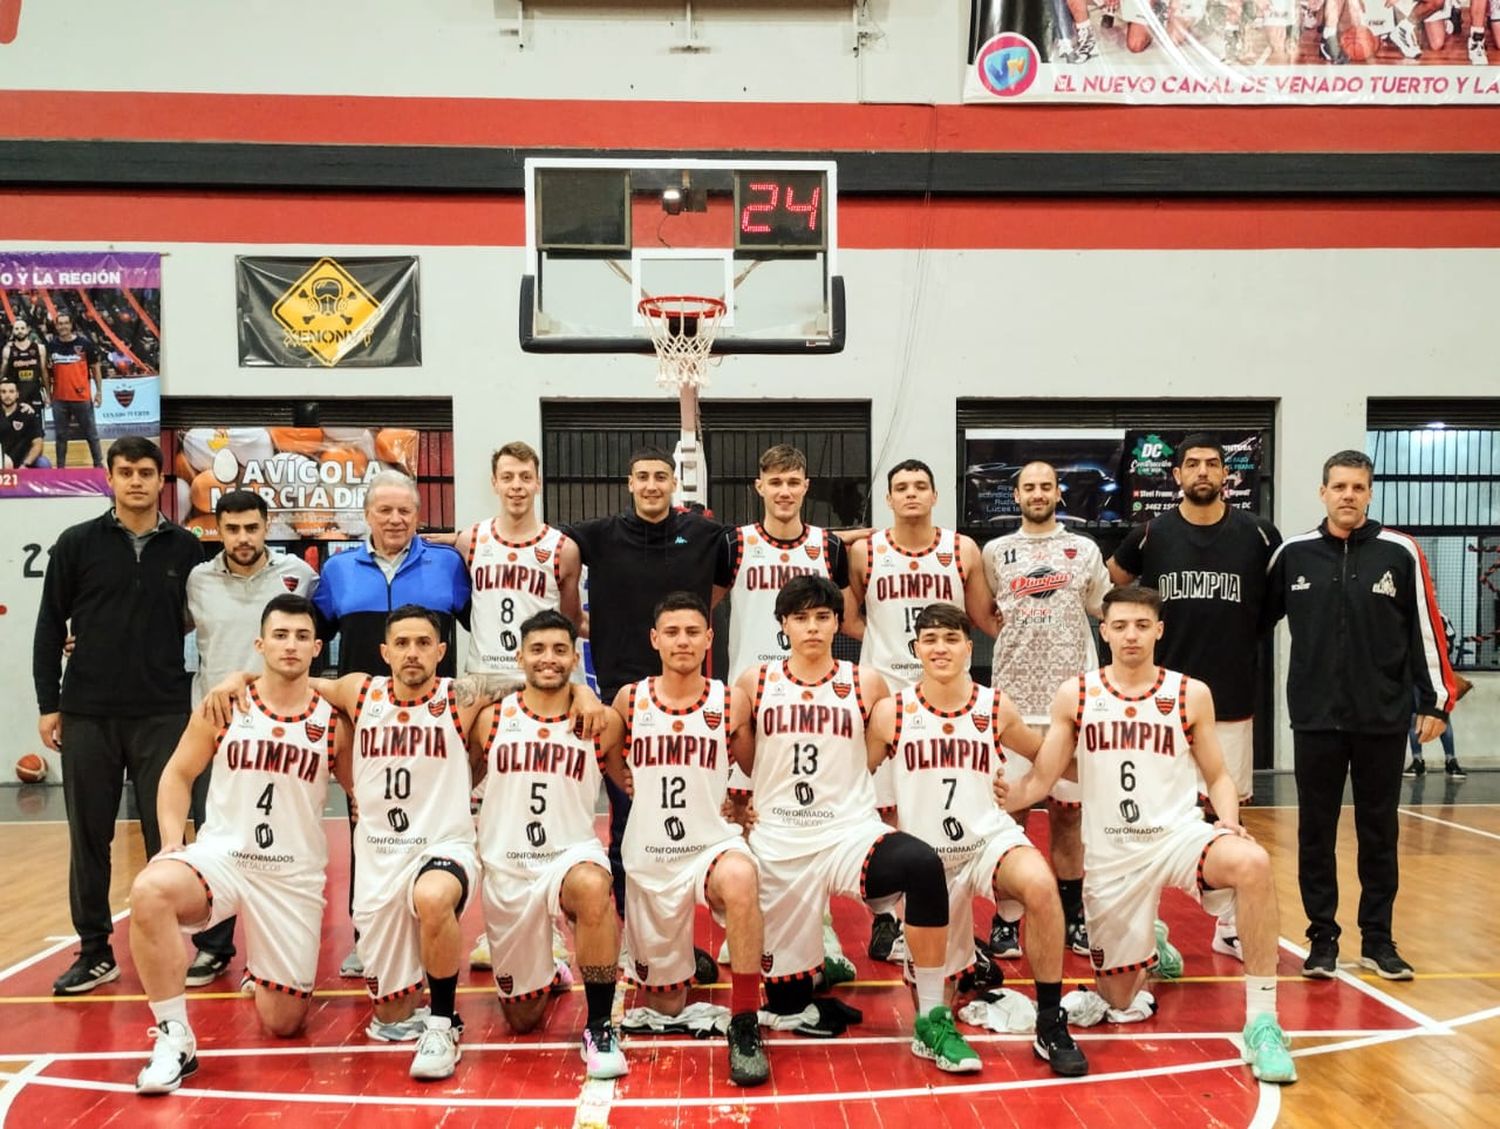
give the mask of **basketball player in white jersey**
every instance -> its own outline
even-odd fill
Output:
[[[625,942],[632,961],[626,975],[638,985],[641,1004],[667,1016],[681,1013],[694,975],[693,922],[696,905],[706,905],[726,928],[731,966],[731,1017],[728,1034],[731,1082],[743,1086],[763,1084],[770,1076],[758,1021],[763,960],[763,928],[757,867],[740,830],[722,814],[730,759],[729,735],[735,718],[745,715],[748,706],[723,683],[701,674],[712,639],[708,606],[694,593],[674,591],[657,604],[650,638],[661,659],[663,673],[620,688],[613,705],[623,722],[605,749],[607,772],[633,799],[622,843],[622,857],[626,865]]]
[[[948,1072],[978,1071],[979,1058],[957,1032],[943,992],[949,909],[942,862],[932,848],[913,836],[892,829],[877,816],[865,736],[867,712],[889,696],[883,678],[873,670],[833,658],[832,645],[845,606],[842,592],[827,578],[800,575],[783,586],[774,610],[790,642],[790,656],[744,672],[734,688],[752,707],[743,725],[734,726],[735,756],[752,779],[759,814],[748,839],[760,863],[768,972],[768,1010],[789,1017],[812,1004],[812,978],[824,960],[820,918],[830,896],[837,894],[872,903],[902,895],[906,900],[906,937],[918,1005],[911,1051]]]
[[[983,569],[995,597],[1001,623],[993,654],[991,684],[1011,696],[1026,723],[1045,733],[1053,692],[1061,679],[1097,667],[1097,653],[1089,620],[1100,617],[1102,596],[1112,584],[1096,542],[1067,528],[1055,517],[1061,494],[1055,468],[1045,461],[1033,461],[1021,467],[1014,480],[1013,495],[1021,516],[1020,529],[987,542],[982,551]],[[1083,852],[1078,784],[1061,778],[1048,799],[1050,855],[1065,913],[1067,947],[1085,957],[1089,947],[1082,905]],[[1017,925],[997,912],[991,924],[990,947],[996,957],[1015,957],[1021,955]],[[1004,768],[1013,780],[1029,771],[1030,761],[1011,757]]]
[[[865,608],[863,664],[876,669],[892,690],[908,687],[918,680],[922,671],[914,650],[914,619],[926,605],[939,601],[964,609],[979,628],[992,636],[1000,629],[992,594],[982,568],[979,547],[968,537],[934,525],[932,518],[937,496],[930,466],[911,458],[895,465],[888,473],[887,503],[893,514],[893,525],[850,547],[850,585],[853,598]],[[891,960],[900,932],[895,915],[881,912],[873,923],[869,952],[872,959]],[[893,821],[895,801],[888,762],[875,772],[876,803],[883,818]]]
[[[523,689],[481,710],[470,732],[469,745],[477,772],[485,781],[485,799],[478,821],[479,854],[483,867],[482,906],[501,1009],[513,1032],[528,1033],[542,1022],[556,976],[551,922],[561,911],[574,929],[588,1010],[581,1051],[589,1078],[621,1078],[628,1068],[611,1021],[619,948],[608,856],[594,829],[595,806],[603,784],[599,764],[606,741],[617,743],[624,723],[610,710],[603,737],[576,737],[569,724],[570,678],[577,661],[575,625],[564,615],[548,608],[518,624]]]
[[[1142,1021],[1155,1012],[1155,1001],[1142,988],[1166,941],[1165,927],[1155,920],[1160,891],[1169,886],[1183,890],[1213,913],[1235,904],[1246,971],[1246,1019],[1243,1054],[1258,1079],[1269,1082],[1294,1082],[1297,1074],[1276,1014],[1277,900],[1268,856],[1239,823],[1236,784],[1225,768],[1215,730],[1213,700],[1207,684],[1155,665],[1154,648],[1162,633],[1159,593],[1149,588],[1126,585],[1104,595],[1101,631],[1113,657],[1110,665],[1064,681],[1054,694],[1050,727],[1032,772],[1011,790],[1004,806],[1021,811],[1040,799],[1075,760],[1083,798],[1085,858],[1084,897],[1099,999],[1082,1001],[1093,1013],[1077,1023],[1108,1016],[1114,1022]],[[1204,822],[1197,806],[1197,773],[1201,771],[1219,819],[1213,826]]]
[[[956,980],[973,966],[973,898],[990,898],[1028,916],[1029,959],[1036,986],[1038,1013],[1033,1050],[1060,1076],[1087,1074],[1087,1060],[1068,1032],[1066,1014],[1060,1005],[1065,923],[1054,874],[1017,822],[998,806],[992,793],[992,779],[1003,771],[1003,745],[1033,756],[1041,741],[1003,692],[975,684],[968,674],[972,655],[971,624],[964,612],[947,604],[932,604],[916,620],[916,650],[924,671],[919,683],[877,703],[866,733],[870,768],[891,759],[901,828],[930,845],[944,862],[949,900],[946,964],[950,1007]]]
[[[535,502],[542,485],[537,452],[528,444],[518,441],[502,445],[492,456],[492,488],[500,503],[497,515],[459,532],[452,544],[467,562],[471,584],[472,604],[466,672],[501,673],[519,677],[518,651],[520,624],[545,608],[558,610],[577,626],[582,622],[579,586],[581,567],[578,546],[560,531],[546,524],[536,515]]]
[[[320,944],[327,849],[322,817],[331,760],[349,750],[348,724],[338,725],[331,705],[311,688],[307,670],[320,649],[314,609],[306,598],[286,593],[272,599],[264,610],[255,647],[264,659],[264,673],[250,686],[248,708],[224,728],[195,713],[162,774],[157,800],[163,849],[136,878],[131,893],[130,945],[155,1020],[153,1053],[135,1081],[138,1094],[169,1093],[197,1069],[196,1042],[188,1022],[184,986],[188,961],[180,933],[204,929],[238,913],[248,936],[247,974],[255,983],[256,1008],[263,1028],[272,1035],[291,1036],[301,1031],[309,1008]],[[195,842],[184,847],[184,832],[193,781],[215,759],[205,823]]]

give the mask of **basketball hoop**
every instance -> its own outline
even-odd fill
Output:
[[[657,383],[661,386],[681,389],[705,387],[709,382],[707,368],[712,346],[727,306],[723,300],[706,296],[674,295],[642,298],[637,307],[650,332],[658,361]]]

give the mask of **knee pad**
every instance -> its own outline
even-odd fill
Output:
[[[900,891],[905,897],[905,917],[908,924],[923,927],[947,926],[948,920],[948,896],[944,868],[941,860],[928,844],[908,834],[898,831],[885,836],[872,849],[865,881],[866,899],[882,897]]]

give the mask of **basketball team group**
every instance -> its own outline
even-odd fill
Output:
[[[1059,1076],[1086,1075],[1090,1063],[1069,1029],[1151,1020],[1154,982],[1184,973],[1157,904],[1169,887],[1202,904],[1213,951],[1244,963],[1243,1058],[1259,1081],[1293,1083],[1297,1069],[1277,1013],[1278,906],[1270,859],[1239,819],[1251,796],[1260,640],[1284,616],[1291,630],[1287,703],[1299,794],[1299,882],[1309,922],[1305,977],[1339,976],[1335,836],[1345,779],[1355,774],[1361,852],[1360,963],[1389,979],[1411,978],[1390,930],[1396,887],[1395,807],[1410,723],[1424,742],[1441,735],[1455,686],[1426,563],[1413,540],[1368,518],[1374,468],[1360,451],[1330,456],[1319,488],[1327,520],[1285,541],[1268,521],[1224,501],[1225,452],[1212,434],[1188,436],[1172,457],[1181,503],[1131,530],[1107,561],[1093,539],[1069,527],[1056,469],[1042,460],[1017,468],[1012,485],[1020,527],[983,545],[932,521],[938,495],[927,464],[903,460],[886,474],[887,528],[836,532],[803,522],[809,467],[801,450],[775,445],[759,458],[760,521],[733,528],[676,505],[672,455],[649,447],[630,456],[628,511],[554,529],[537,515],[542,469],[531,446],[510,442],[491,458],[496,515],[446,537],[418,537],[420,492],[403,473],[381,472],[366,492],[369,540],[313,569],[266,549],[267,503],[251,490],[223,493],[215,509],[224,550],[185,577],[200,650],[198,704],[149,790],[131,761],[150,857],[130,892],[129,950],[155,1022],[138,1093],[170,1093],[199,1067],[186,990],[226,971],[237,917],[247,951],[243,984],[267,1033],[295,1038],[305,1031],[324,934],[328,780],[349,796],[353,948],[341,972],[365,979],[371,1039],[413,1044],[412,1078],[451,1078],[463,1053],[456,987],[464,961],[492,969],[499,1008],[514,1033],[535,1030],[578,975],[586,1009],[579,1051],[589,1079],[625,1076],[634,1044],[663,1033],[716,1034],[727,1042],[727,1078],[748,1087],[771,1078],[766,1030],[826,1039],[863,1019],[834,986],[855,976],[831,922],[830,898],[860,900],[873,916],[867,955],[898,966],[911,991],[910,1051],[942,1072],[979,1072],[983,1062],[958,1025],[1034,1034],[1031,1051]],[[113,509],[62,534],[49,566],[36,646],[43,738],[69,760],[94,738],[85,708],[99,643],[70,571],[90,551],[146,566],[179,531],[158,514],[162,453],[146,440],[123,439],[108,452]],[[70,995],[119,977],[106,924],[92,935],[54,990]],[[728,599],[728,678],[711,677],[715,605]],[[1004,987],[994,959],[1026,959],[1035,999]],[[1062,993],[1065,951],[1091,959],[1093,986]],[[716,958],[693,944],[699,906],[727,936]],[[994,639],[989,686],[970,677],[975,630]],[[477,944],[463,935],[459,915],[477,898],[485,927]],[[1027,839],[1026,812],[1047,809],[1047,852]],[[449,645],[455,621],[469,630],[463,674]],[[579,638],[589,640],[598,693],[580,675]],[[58,692],[62,621],[77,639]],[[595,828],[601,788],[609,793],[609,842]],[[86,916],[75,840],[73,916]],[[975,898],[997,910],[976,938]],[[320,652],[335,640],[339,659],[327,678]]]

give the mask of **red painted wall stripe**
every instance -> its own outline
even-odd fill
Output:
[[[847,249],[947,248],[1098,249],[1441,248],[1500,247],[1500,199],[1425,202],[1416,216],[1409,201],[1227,200],[1153,201],[1149,200],[937,199],[927,203],[906,198],[858,197],[839,207],[840,245]],[[386,244],[397,246],[521,246],[524,242],[524,205],[519,195],[489,197],[398,194],[357,195],[162,191],[146,193],[0,190],[0,207],[8,239],[30,241],[108,242],[303,243],[315,246]]]
[[[929,106],[897,105],[584,101],[131,92],[0,91],[6,113],[0,127],[20,139],[203,140],[273,143],[488,146],[531,148],[741,149],[783,151],[866,151],[1343,152],[1491,152],[1500,133],[1500,108],[1364,107]]]

